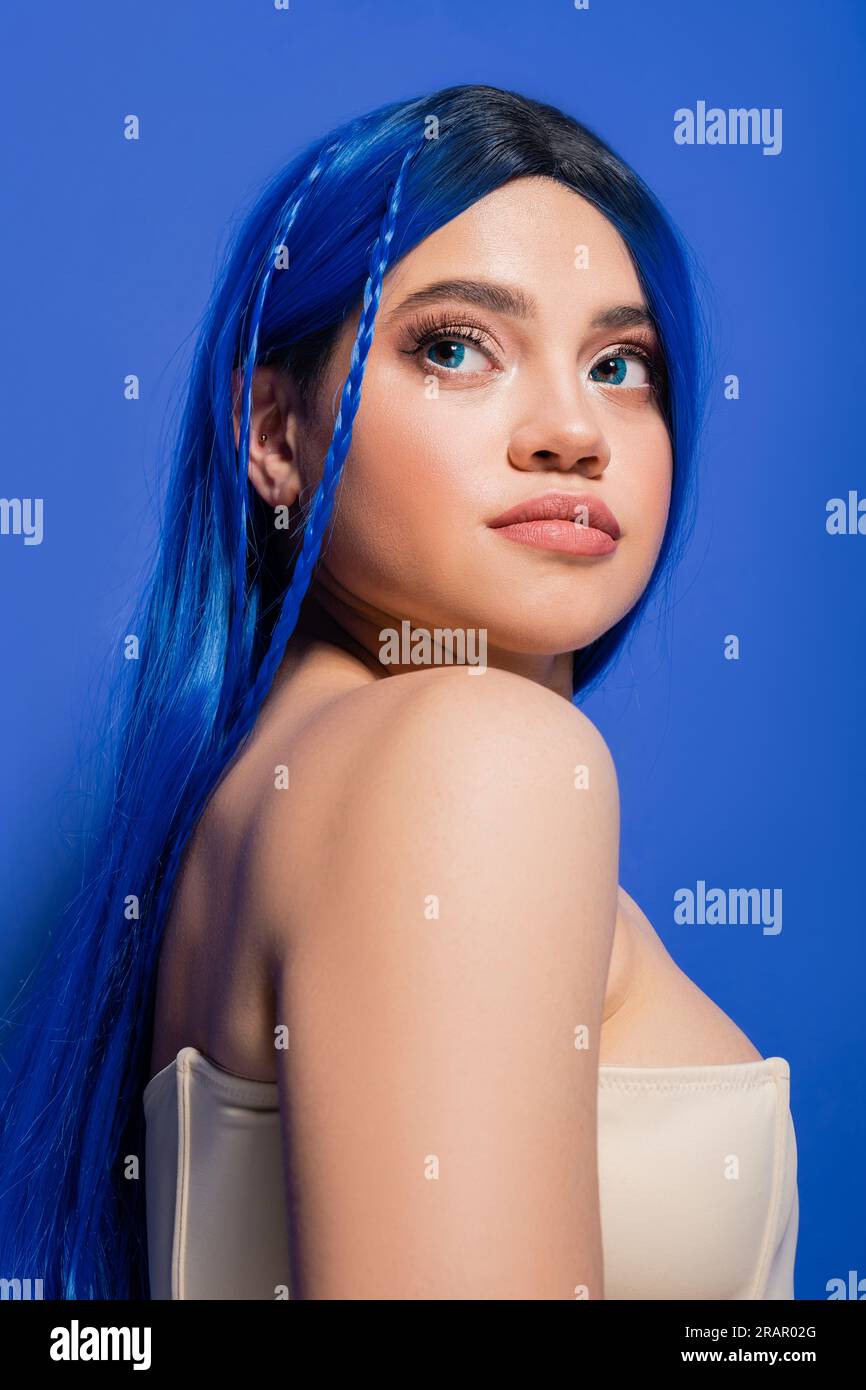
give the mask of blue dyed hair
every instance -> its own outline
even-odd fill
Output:
[[[234,239],[200,331],[176,446],[159,552],[138,622],[139,661],[124,663],[113,770],[83,890],[71,905],[7,1045],[3,1126],[0,1132],[0,1275],[43,1279],[47,1298],[148,1298],[143,1181],[127,1175],[129,1155],[144,1156],[143,1088],[148,1079],[157,963],[179,862],[204,805],[251,730],[299,615],[327,528],[351,438],[384,275],[399,258],[475,202],[515,178],[547,175],[595,204],[628,244],[666,359],[663,403],[674,459],[671,511],[656,567],[641,600],[614,628],[574,655],[574,690],[584,696],[608,666],[691,527],[686,507],[705,398],[706,343],[689,250],[646,185],[590,130],[553,107],[495,87],[470,84],[382,107],[348,123],[304,151],[270,181]],[[273,517],[248,482],[248,454],[253,366],[274,363],[292,374],[305,401],[312,398],[343,322],[360,309],[360,319],[321,480],[308,504],[290,556],[275,547]],[[240,437],[236,447],[232,370],[243,377]],[[130,894],[139,898],[139,918],[129,921],[124,908]]]

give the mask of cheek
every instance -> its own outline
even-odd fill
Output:
[[[634,541],[633,553],[640,556],[641,567],[650,573],[663,540],[670,506],[673,462],[670,441],[666,430],[660,421],[659,427],[644,435],[623,462],[621,472],[628,502],[623,514],[629,523],[630,538]]]
[[[357,415],[350,453],[345,466],[331,554],[336,564],[360,567],[369,574],[391,577],[416,570],[420,575],[445,568],[462,531],[477,524],[484,513],[482,461],[489,456],[491,441],[483,423],[483,414],[476,409],[457,410],[444,393],[428,399],[421,379],[418,384],[389,388],[386,382],[366,392]]]
[[[672,480],[672,455],[666,440],[658,454],[651,462],[642,491],[644,507],[650,524],[647,530],[652,530],[658,547],[661,543],[665,528],[670,505]]]

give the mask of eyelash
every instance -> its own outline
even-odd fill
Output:
[[[451,339],[470,343],[486,351],[486,337],[490,332],[483,324],[477,324],[467,320],[460,323],[446,322],[432,318],[422,318],[408,328],[408,333],[415,345],[407,354],[413,356],[437,340],[446,340]]]
[[[490,332],[486,325],[466,320],[459,322],[444,322],[428,316],[419,320],[408,328],[409,336],[416,345],[406,355],[416,356],[426,347],[439,340],[453,340],[467,342],[490,354],[486,347],[486,338]],[[590,370],[617,356],[637,356],[647,368],[651,390],[657,393],[661,390],[664,374],[655,350],[636,341],[618,343],[610,348],[591,365]],[[436,364],[430,363],[429,367],[435,372]]]

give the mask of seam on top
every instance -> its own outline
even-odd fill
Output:
[[[190,1167],[191,1139],[190,1058],[185,1049],[176,1060],[177,1106],[178,1140],[174,1231],[172,1254],[172,1299],[185,1300],[186,1273],[185,1251],[188,1216],[188,1188]]]
[[[764,1084],[777,1078],[789,1080],[790,1072],[786,1059],[775,1056],[742,1063],[647,1067],[600,1063],[598,1076],[600,1089],[679,1090],[696,1088],[725,1089],[740,1089]],[[176,1084],[177,1063],[194,1070],[196,1077],[219,1093],[236,1101],[251,1104],[256,1108],[271,1109],[279,1106],[279,1083],[240,1077],[228,1072],[192,1045],[182,1049],[175,1061],[153,1077],[145,1088],[144,1105],[148,1110],[156,1092],[171,1079]],[[725,1071],[725,1076],[711,1075],[717,1067]]]
[[[247,1103],[257,1109],[270,1109],[278,1105],[279,1092],[277,1083],[242,1077],[227,1072],[190,1044],[180,1050],[175,1059],[149,1081],[143,1094],[143,1104],[146,1114],[150,1111],[157,1094],[169,1085],[176,1086],[181,1069],[193,1072],[196,1078],[226,1098]]]
[[[246,1102],[252,1108],[263,1110],[270,1110],[278,1107],[278,1083],[261,1081],[250,1078],[238,1078],[230,1079],[224,1074],[218,1074],[204,1066],[195,1064],[198,1059],[192,1059],[188,1064],[189,1070],[195,1074],[196,1079],[214,1091],[229,1099]]]
[[[706,1090],[741,1090],[776,1084],[778,1077],[773,1073],[757,1077],[749,1076],[734,1078],[683,1078],[667,1081],[656,1078],[643,1079],[631,1077],[616,1077],[599,1074],[599,1084],[602,1089],[631,1090],[652,1090],[678,1092],[697,1089]]]

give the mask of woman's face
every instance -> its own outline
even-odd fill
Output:
[[[557,654],[581,648],[610,628],[635,604],[649,579],[665,530],[672,476],[672,449],[646,357],[661,367],[660,349],[650,323],[621,311],[647,309],[626,245],[608,221],[582,197],[550,178],[520,178],[483,198],[409,252],[386,276],[348,457],[318,582],[348,606],[388,627],[408,617],[415,626],[485,629],[488,653]],[[584,553],[598,533],[584,531],[574,551],[521,542],[521,534],[568,547],[577,523],[571,520],[504,534],[489,523],[517,505],[553,493],[605,502],[619,524],[619,539],[599,553]],[[358,321],[357,313],[342,331],[322,387],[318,421],[300,444],[308,485],[318,480]],[[595,515],[564,507],[564,514],[592,526]]]

